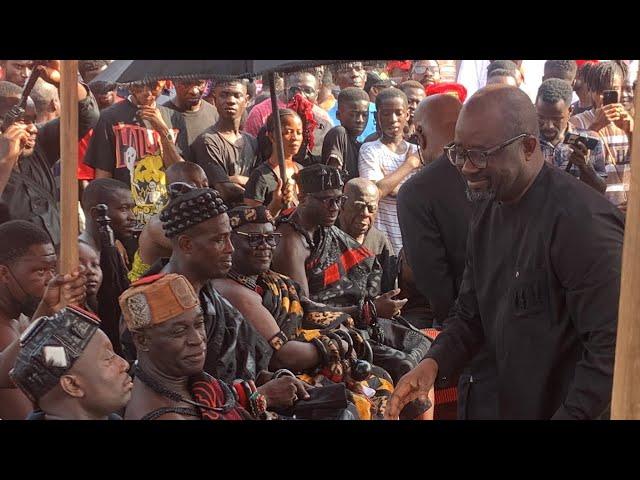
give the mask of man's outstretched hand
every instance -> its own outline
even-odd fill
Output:
[[[386,420],[397,420],[400,413],[406,404],[416,399],[427,402],[428,398],[428,394],[434,383],[438,372],[438,365],[433,359],[427,358],[421,362],[412,370],[401,378],[396,387],[388,402],[384,417]]]

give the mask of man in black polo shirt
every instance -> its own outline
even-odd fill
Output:
[[[387,417],[395,418],[408,400],[425,395],[434,384],[444,385],[485,345],[496,360],[498,388],[498,416],[503,419],[593,419],[607,416],[611,400],[624,226],[622,214],[596,191],[546,163],[539,146],[539,133],[536,109],[526,94],[517,88],[495,85],[479,90],[463,107],[456,126],[455,142],[446,152],[462,168],[472,200],[477,203],[469,229],[466,264],[455,313],[420,364],[399,382],[388,406]]]

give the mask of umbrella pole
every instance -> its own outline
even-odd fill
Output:
[[[60,274],[70,273],[78,264],[78,185],[77,176],[78,154],[78,125],[77,60],[61,60],[60,101],[61,105],[60,126],[61,180],[61,204],[60,208],[61,216]]]
[[[268,74],[272,112],[274,115],[275,135],[280,177],[282,181],[282,187],[283,193],[288,181],[286,174],[286,169],[284,159],[284,151],[280,118],[275,85],[275,73],[272,72]]]
[[[637,134],[638,122],[640,122],[640,103],[636,95],[634,99],[635,111],[635,131],[633,135],[631,164],[636,166],[631,168],[622,262],[621,290],[620,299],[613,385],[611,419],[640,420],[640,365],[638,361],[640,357],[640,297],[637,293],[640,288],[640,212],[640,139]]]

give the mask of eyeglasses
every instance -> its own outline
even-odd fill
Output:
[[[370,214],[374,214],[377,212],[378,206],[377,204],[373,203],[368,203],[361,201],[353,201],[354,205],[360,210],[364,211],[366,208]]]
[[[309,195],[323,204],[327,208],[331,208],[332,205],[334,205],[338,208],[342,208],[348,199],[348,196],[344,195],[337,196],[333,197],[320,197],[313,195]]]
[[[450,162],[457,167],[462,167],[468,159],[477,169],[483,169],[487,167],[488,163],[488,157],[496,153],[502,149],[520,139],[527,137],[531,137],[532,135],[526,133],[522,133],[494,147],[484,150],[466,150],[452,143],[444,147],[444,149]]]
[[[289,87],[289,92],[290,96],[294,96],[298,92],[303,94],[303,95],[307,97],[312,95],[316,93],[316,91],[313,87],[307,86],[293,86]]]
[[[439,71],[439,67],[437,66],[417,65],[413,68],[413,72],[419,74],[423,74],[430,70],[431,73],[435,73]]]
[[[256,248],[265,243],[270,247],[276,247],[281,239],[282,235],[281,233],[246,233],[238,231],[234,231],[233,233],[242,237],[246,238],[248,243],[251,248]]]

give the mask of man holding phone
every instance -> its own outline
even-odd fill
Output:
[[[586,130],[577,128],[569,123],[572,94],[571,84],[561,79],[551,78],[543,82],[539,88],[536,103],[536,107],[540,132],[540,146],[546,162],[570,173],[600,193],[604,193],[606,189],[606,172],[603,146],[596,133],[590,133]]]
[[[602,139],[605,153],[605,161],[608,174],[606,196],[623,211],[626,211],[627,197],[630,173],[631,141],[634,125],[633,119],[620,102],[623,83],[627,75],[627,65],[620,61],[609,61],[598,64],[587,78],[589,89],[592,93],[593,109],[571,117],[570,122],[577,127],[591,130],[597,132]]]

